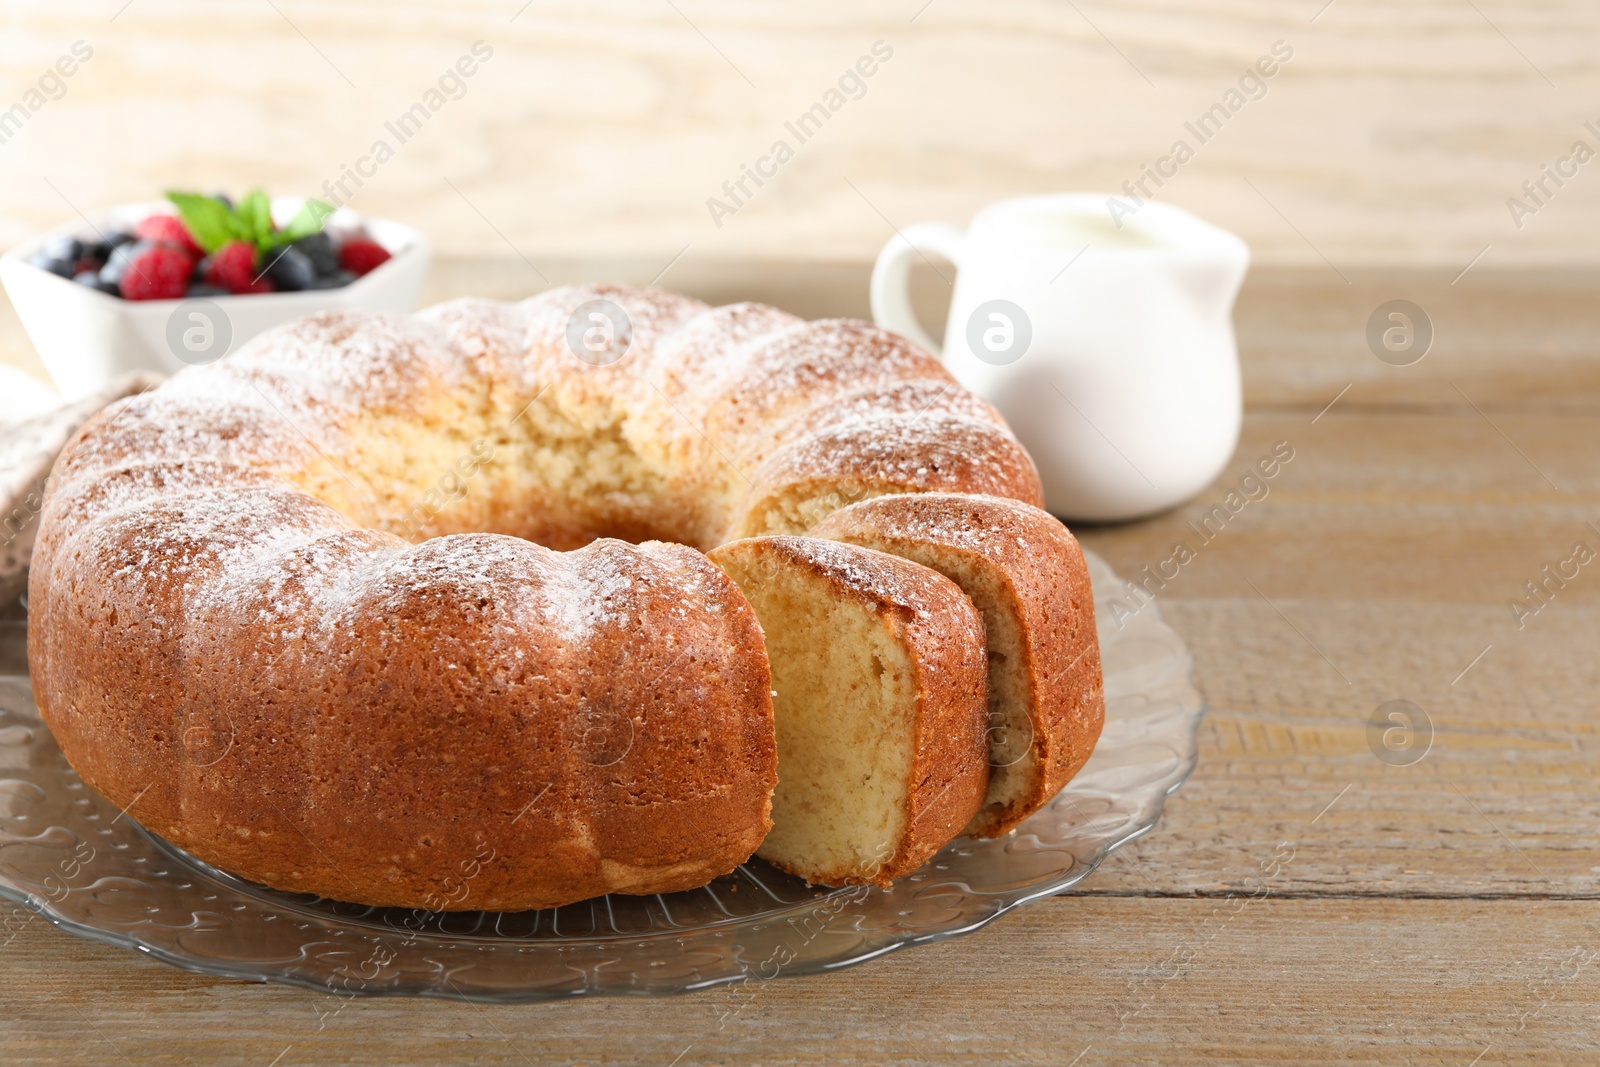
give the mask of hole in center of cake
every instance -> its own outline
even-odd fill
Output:
[[[669,465],[670,457],[645,455],[648,445],[636,446],[643,429],[627,425],[622,414],[606,405],[591,412],[561,408],[540,398],[520,412],[462,413],[460,420],[436,433],[421,433],[412,419],[368,433],[351,465],[364,473],[372,492],[372,525],[414,543],[449,534],[487,532],[519,537],[565,552],[606,537],[637,543],[648,540],[674,541],[705,550],[716,544],[728,518],[719,508],[728,495],[724,484],[736,471],[684,471]]]

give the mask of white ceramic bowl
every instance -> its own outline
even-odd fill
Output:
[[[37,237],[0,256],[0,277],[22,323],[63,398],[71,400],[93,393],[128,371],[142,370],[173,373],[187,365],[215,361],[270,327],[321,311],[352,309],[405,312],[414,310],[431,256],[428,241],[418,230],[390,220],[364,219],[343,208],[329,219],[329,229],[364,227],[369,235],[391,252],[393,258],[346,287],[326,290],[202,298],[197,300],[129,301],[103,293],[29,264],[26,260],[50,239],[64,234],[94,240],[96,231],[130,230],[140,219],[157,212],[173,213],[170,203],[122,205],[90,219],[91,227],[78,222]],[[281,224],[294,216],[303,202],[300,198],[275,198],[272,213]]]

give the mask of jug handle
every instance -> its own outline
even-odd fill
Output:
[[[923,249],[947,258],[958,268],[967,236],[957,227],[943,222],[919,222],[897,232],[879,253],[872,274],[870,288],[871,309],[875,323],[881,327],[903,335],[942,359],[941,346],[928,335],[916,318],[909,296],[909,277],[912,257],[924,257]]]

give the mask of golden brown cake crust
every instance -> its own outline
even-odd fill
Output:
[[[154,831],[225,869],[280,887],[364,903],[445,909],[545,907],[607,892],[659,892],[699,885],[746,859],[767,830],[775,763],[768,667],[754,612],[737,588],[699,553],[739,533],[755,510],[804,502],[791,521],[802,525],[861,495],[940,488],[1038,496],[1034,468],[996,413],[959,388],[934,358],[870,323],[806,322],[757,304],[717,308],[657,290],[576,285],[513,304],[460,300],[411,317],[363,313],[320,314],[260,336],[218,364],[187,369],[158,388],[105,409],[70,441],[49,480],[30,577],[29,661],[40,711],[83,779]],[[581,362],[567,344],[573,311],[593,299],[621,305],[632,323],[627,357],[609,366]],[[613,762],[611,739],[624,733],[633,743]],[[902,442],[919,456],[883,451],[883,440]]]
[[[608,892],[656,893],[700,886],[746,859],[767,832],[775,767],[767,663],[754,614],[727,577],[685,546],[601,541],[568,555],[502,535],[456,535],[405,548],[367,530],[316,530],[317,507],[282,493],[224,499],[231,519],[209,512],[213,502],[189,497],[101,525],[56,566],[57,580],[98,597],[46,597],[33,638],[35,661],[51,678],[40,707],[81,776],[156,832],[226,870],[279,888],[379,905],[505,910],[552,906]],[[211,543],[317,532],[254,566],[219,566]],[[148,519],[165,517],[205,536],[149,536]],[[148,570],[150,553],[168,557],[160,572]]]
[[[1088,760],[1104,723],[1104,695],[1092,591],[1081,547],[1064,525],[1048,513],[1020,502],[990,497],[932,493],[877,497],[831,514],[813,529],[812,535],[859,545],[911,559],[954,577],[957,567],[980,568],[1002,593],[1002,609],[1010,611],[1020,624],[1022,665],[1031,699],[1031,783],[1005,806],[986,805],[969,830],[984,837],[1007,833],[1054,797]]]

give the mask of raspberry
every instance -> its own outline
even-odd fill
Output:
[[[345,242],[339,252],[340,262],[343,268],[359,276],[365,275],[390,259],[392,255],[377,242],[364,238],[355,238]]]
[[[152,215],[139,222],[135,228],[136,235],[142,239],[175,247],[183,250],[195,260],[201,259],[205,252],[195,241],[183,221],[175,216],[165,215]]]
[[[128,257],[120,282],[120,290],[123,297],[129,300],[179,299],[185,294],[194,263],[185,252],[165,244],[143,243]]]
[[[243,241],[230,241],[212,255],[204,277],[205,283],[225,289],[234,294],[268,291],[252,287],[257,284],[256,249],[251,243]]]

